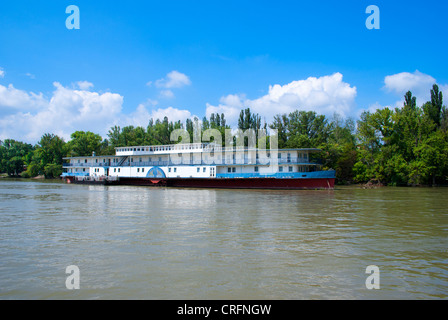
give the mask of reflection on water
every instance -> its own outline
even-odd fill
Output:
[[[448,262],[447,253],[448,213],[444,204],[448,189],[389,188],[365,190],[354,187],[338,188],[333,191],[288,191],[189,189],[174,189],[119,186],[87,186],[45,182],[0,180],[0,299],[279,299],[421,299],[444,298],[448,297]],[[81,289],[73,291],[65,289],[65,267],[76,264],[81,272]],[[369,264],[380,267],[381,290],[367,290],[365,269]]]

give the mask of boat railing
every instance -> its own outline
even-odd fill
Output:
[[[75,176],[75,180],[78,181],[94,182],[96,181],[100,182],[101,181],[118,181],[120,177],[116,176]]]
[[[322,161],[318,160],[310,162],[308,158],[290,158],[272,159],[268,158],[256,159],[216,159],[211,158],[207,160],[190,160],[181,158],[177,161],[149,161],[127,162],[122,164],[116,163],[107,164],[101,163],[63,164],[63,167],[135,167],[171,166],[194,165],[245,165],[289,165],[287,164],[296,165],[318,165],[322,164]]]

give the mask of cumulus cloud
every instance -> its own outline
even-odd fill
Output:
[[[105,138],[110,127],[117,125],[124,127],[129,125],[147,127],[150,118],[162,120],[166,115],[171,122],[180,121],[185,123],[188,118],[192,119],[196,116],[188,110],[176,108],[171,106],[166,108],[157,107],[158,101],[149,99],[137,107],[133,112],[124,113],[122,109],[124,100],[122,95],[109,92],[101,93],[90,90],[95,86],[90,82],[86,81],[79,81],[73,85],[65,86],[58,82],[53,83],[54,90],[49,97],[24,90],[17,89],[11,84],[7,87],[0,85],[0,141],[9,138],[32,143],[36,143],[44,133],[53,133],[63,137],[66,141],[70,140],[70,135],[77,130],[92,131],[99,134]]]
[[[218,106],[214,106],[208,103],[206,105],[206,115],[208,119],[212,113],[219,114],[225,114],[227,124],[232,126],[236,126],[240,112],[243,109],[247,106],[249,100],[245,99],[245,95],[228,95],[224,97],[221,97],[220,102]]]
[[[422,104],[430,99],[430,91],[432,87],[436,82],[436,79],[429,75],[420,72],[417,69],[414,73],[404,72],[386,76],[384,80],[385,85],[384,87],[387,91],[392,92],[396,94],[401,97],[403,97],[407,91],[411,91],[413,95],[417,97],[417,103]]]
[[[0,84],[0,115],[4,115],[21,109],[25,107],[29,110],[36,110],[46,105],[47,102],[42,93],[36,94],[32,92],[28,92],[15,88],[11,83],[6,87]]]
[[[385,86],[388,90],[393,91],[399,94],[405,93],[409,90],[419,89],[423,86],[431,87],[436,81],[432,76],[424,74],[416,70],[414,73],[404,72],[392,75],[386,76],[384,82],[385,82]]]
[[[162,90],[159,95],[161,98],[165,98],[169,99],[174,98],[174,94],[172,90]]]
[[[175,70],[167,74],[165,78],[157,80],[155,83],[156,87],[161,88],[171,89],[174,88],[179,88],[190,85],[191,81],[188,76],[182,73]]]
[[[79,88],[79,89],[84,90],[89,90],[94,87],[93,83],[86,81],[78,81],[77,84]]]
[[[123,97],[119,94],[107,92],[101,94],[84,90],[76,90],[64,87],[59,82],[53,82],[55,89],[50,98],[46,98],[41,94],[37,94],[16,89],[11,85],[7,88],[0,86],[0,106],[2,110],[6,107],[15,111],[0,118],[0,139],[11,138],[34,143],[38,141],[43,134],[48,132],[57,134],[69,141],[70,134],[77,130],[94,130],[103,135],[119,116],[121,112],[123,101]]]
[[[194,118],[190,111],[171,107],[166,108],[148,109],[148,106],[144,104],[139,104],[136,110],[128,116],[124,117],[124,123],[122,123],[123,126],[128,125],[140,126],[146,128],[151,118],[155,121],[158,119],[163,120],[165,116],[168,117],[169,121],[176,122],[180,120],[184,124],[188,118]],[[153,107],[158,103],[156,102],[150,101],[150,103]]]
[[[430,91],[437,80],[433,77],[417,70],[413,73],[405,72],[386,76],[384,80],[384,89],[396,95],[400,98],[394,105],[396,107],[402,107],[404,102],[404,96],[407,91],[411,91],[413,95],[417,98],[417,105],[421,105],[430,100]],[[440,91],[442,91],[444,97],[448,97],[448,84],[438,84]]]
[[[267,94],[256,99],[248,99],[243,95],[231,95],[221,98],[220,103],[217,107],[207,103],[207,115],[218,112],[224,112],[230,124],[235,125],[240,111],[245,108],[249,108],[254,112],[266,117],[266,121],[271,121],[273,117],[277,114],[289,113],[295,110],[301,110],[312,111],[330,116],[336,112],[344,116],[348,116],[353,110],[357,89],[351,86],[343,81],[343,75],[339,73],[321,77],[310,77],[305,80],[294,81],[285,85],[271,85]]]

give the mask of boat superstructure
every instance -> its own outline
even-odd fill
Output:
[[[63,172],[62,176],[69,182],[80,183],[152,185],[183,187],[249,188],[296,189],[334,188],[335,171],[322,171],[322,165],[310,160],[310,155],[320,151],[319,149],[287,149],[271,150],[242,147],[225,147],[212,143],[193,143],[152,146],[144,146],[122,147],[115,148],[115,155],[79,157],[64,158]]]

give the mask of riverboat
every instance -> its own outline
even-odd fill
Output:
[[[115,148],[115,155],[105,156],[97,156],[94,152],[92,156],[64,158],[63,173],[61,177],[69,183],[90,184],[120,185],[160,186],[167,187],[253,189],[333,189],[335,181],[335,170],[322,170],[322,165],[318,162],[311,160],[312,154],[321,151],[313,148],[301,149],[284,149],[272,150],[242,147],[225,147],[212,143],[192,143],[152,146],[144,146],[122,147]]]

